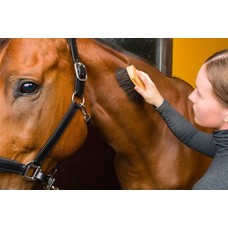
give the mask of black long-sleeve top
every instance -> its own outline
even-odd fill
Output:
[[[215,131],[211,134],[202,132],[197,129],[187,120],[180,114],[165,100],[160,107],[155,109],[161,116],[164,120],[169,128],[177,138],[187,146],[213,158],[212,162],[204,175],[193,187],[193,189],[198,190],[216,190],[228,189],[228,130],[219,130]]]

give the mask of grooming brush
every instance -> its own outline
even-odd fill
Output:
[[[131,101],[136,102],[134,103],[139,103],[144,100],[143,99],[143,98],[139,93],[134,90],[135,85],[137,85],[144,89],[145,87],[143,83],[141,81],[136,72],[136,68],[132,65],[126,68],[118,68],[115,73],[116,78],[119,85],[125,92]]]
[[[145,87],[143,83],[139,77],[138,77],[135,66],[133,65],[131,65],[126,68],[128,75],[135,86],[138,86],[145,90]]]

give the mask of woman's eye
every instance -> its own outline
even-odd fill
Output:
[[[39,89],[39,85],[35,84],[37,83],[31,82],[25,82],[23,83],[22,83],[19,89],[19,93],[22,95],[27,94],[32,94],[36,93]]]

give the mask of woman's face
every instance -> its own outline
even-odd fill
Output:
[[[189,98],[193,103],[193,108],[195,116],[195,122],[199,125],[205,127],[216,129],[228,129],[228,123],[225,123],[224,120],[225,117],[228,116],[228,109],[226,108],[221,104],[219,102],[214,95],[212,86],[207,77],[205,69],[205,65],[203,65],[199,71],[196,80],[196,89],[190,94]]]

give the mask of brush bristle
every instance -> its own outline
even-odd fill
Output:
[[[135,85],[134,85],[129,76],[127,72],[126,68],[118,68],[115,73],[116,78],[119,85],[125,92],[131,101],[138,103],[142,101],[143,99],[141,95],[134,90]]]

